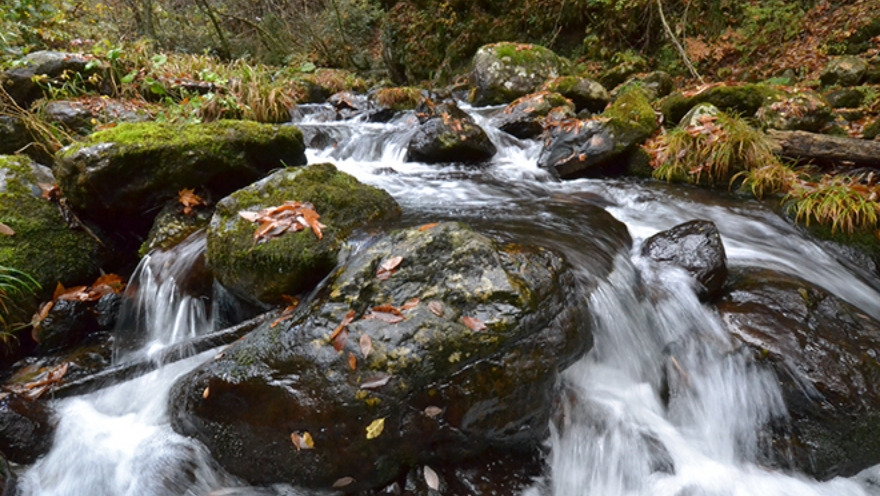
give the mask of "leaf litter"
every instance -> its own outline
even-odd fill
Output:
[[[287,232],[296,232],[310,228],[320,241],[323,237],[322,229],[328,227],[319,221],[321,215],[316,212],[314,205],[308,202],[286,201],[283,205],[263,209],[257,212],[249,211],[239,211],[238,215],[248,221],[258,223],[259,227],[254,234],[254,240],[258,244],[280,236]]]

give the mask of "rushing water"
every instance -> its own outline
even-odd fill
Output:
[[[558,182],[536,166],[539,144],[510,137],[491,126],[492,109],[469,109],[500,149],[494,160],[481,168],[404,163],[405,145],[415,128],[413,115],[405,115],[388,124],[334,121],[327,107],[306,107],[299,124],[313,146],[307,151],[310,163],[330,161],[362,181],[388,190],[402,206],[409,222],[457,218],[498,236],[515,228],[517,240],[549,246],[565,255],[588,288],[586,267],[595,262],[579,249],[586,243],[596,243],[594,233],[582,231],[580,219],[598,204],[626,224],[637,245],[633,252],[613,255],[613,273],[583,297],[594,313],[595,348],[563,374],[565,394],[550,441],[550,472],[523,496],[864,496],[880,494],[870,474],[820,483],[806,477],[769,470],[758,465],[764,444],[760,427],[787,414],[773,373],[753,366],[735,348],[716,314],[698,301],[683,271],[658,267],[637,255],[639,243],[654,233],[691,219],[710,219],[719,226],[731,266],[763,267],[798,275],[880,319],[880,281],[845,264],[793,228],[768,205],[692,189],[623,180],[581,180]],[[25,495],[199,495],[243,484],[219,470],[201,446],[170,431],[165,400],[173,380],[212,355],[208,352],[107,390],[59,402],[61,421],[52,451],[22,475]],[[181,285],[198,266],[205,242],[197,238],[166,254],[154,254],[137,270],[125,319],[137,332],[118,336],[117,360],[148,355],[166,346],[213,328],[207,295],[189,292]],[[686,384],[666,405],[662,399],[664,378]],[[270,494],[295,494],[277,487]]]

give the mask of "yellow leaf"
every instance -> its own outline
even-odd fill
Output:
[[[377,437],[382,433],[384,428],[385,418],[379,418],[370,423],[370,425],[366,427],[366,438],[369,440],[373,439]]]
[[[292,442],[297,450],[309,450],[314,449],[315,444],[313,439],[311,435],[306,430],[302,434],[295,432],[291,433],[290,437]]]

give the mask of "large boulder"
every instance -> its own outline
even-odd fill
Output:
[[[301,315],[279,323],[263,325],[210,361],[179,380],[170,392],[171,424],[177,432],[198,438],[227,470],[253,483],[288,482],[321,489],[345,483],[345,492],[381,487],[414,466],[475,456],[491,446],[510,451],[529,450],[546,437],[559,372],[591,348],[590,318],[576,290],[572,270],[559,256],[549,250],[498,244],[459,223],[440,223],[394,232],[355,253],[316,299],[302,306]]]
[[[419,112],[420,125],[408,144],[406,160],[429,163],[461,162],[474,164],[484,162],[494,156],[497,150],[484,130],[466,113],[457,107],[453,102],[449,101],[436,106],[428,105],[419,106],[426,112]]]
[[[675,265],[684,269],[693,276],[698,285],[697,292],[701,300],[709,300],[716,296],[724,284],[728,273],[726,255],[719,231],[713,222],[704,220],[694,220],[657,233],[646,240],[642,246],[642,255],[661,264]]]
[[[867,64],[864,60],[856,56],[849,56],[833,57],[823,69],[820,76],[820,80],[824,85],[855,86],[859,84],[864,78],[868,69]]]
[[[510,43],[496,43],[481,47],[473,57],[470,80],[473,90],[470,98],[473,104],[479,106],[510,103],[517,98],[536,91],[547,79],[562,76],[567,70],[567,63],[548,48],[537,45]]]
[[[0,155],[14,154],[20,150],[23,150],[27,145],[33,141],[29,132],[23,121],[19,118],[2,115],[0,115]]]
[[[636,86],[640,87],[645,93],[650,101],[665,97],[671,93],[675,86],[672,76],[664,71],[655,71],[644,74],[637,74],[630,77],[624,82],[612,90],[611,95],[612,99]]]
[[[14,232],[12,236],[0,235],[0,266],[15,268],[31,276],[42,288],[35,297],[27,294],[9,294],[9,305],[14,319],[28,321],[35,310],[38,299],[50,296],[59,281],[66,286],[89,283],[99,274],[105,252],[100,242],[82,229],[70,227],[58,206],[50,200],[43,198],[43,188],[50,188],[55,181],[50,169],[35,163],[25,156],[0,156],[0,222],[10,227]]]
[[[21,464],[30,464],[49,451],[55,433],[56,421],[54,412],[46,403],[22,397],[17,394],[4,392],[0,394],[0,451],[7,456],[10,461]]]
[[[271,170],[281,167],[302,165],[306,163],[302,134],[296,127],[270,125],[244,121],[219,121],[205,124],[179,125],[160,123],[121,124],[113,128],[92,134],[85,141],[63,149],[58,153],[55,173],[60,187],[72,205],[88,218],[116,232],[130,232],[142,238],[151,227],[153,219],[167,200],[175,198],[181,189],[205,186],[217,199],[255,181]]]
[[[611,100],[608,91],[598,82],[588,78],[573,76],[563,76],[546,81],[541,90],[558,93],[572,101],[575,106],[575,112],[580,112],[585,110],[594,113],[601,112]]]
[[[85,97],[74,100],[50,100],[43,105],[37,104],[42,115],[47,121],[60,124],[75,133],[88,134],[99,124],[127,122],[142,122],[150,120],[150,115],[143,106],[129,101],[112,99],[104,97]]]
[[[812,91],[800,91],[787,95],[777,101],[766,104],[757,111],[756,117],[759,123],[766,128],[790,131],[801,130],[799,131],[819,132],[834,120],[835,115],[831,107],[822,96]]]
[[[239,296],[251,301],[273,303],[281,300],[282,295],[294,295],[309,288],[322,279],[336,266],[338,253],[352,231],[368,222],[393,218],[399,215],[401,209],[386,191],[358,182],[354,177],[339,171],[331,164],[318,164],[306,167],[281,170],[258,182],[233,193],[219,202],[210,223],[207,239],[207,260],[219,282]],[[263,209],[282,205],[287,202],[311,202],[324,226],[321,239],[310,229],[257,240],[254,235],[259,225],[240,216],[241,211],[257,212]]]
[[[533,139],[543,132],[546,119],[550,116],[550,120],[574,117],[574,106],[571,101],[559,94],[545,91],[541,91],[519,98],[506,107],[503,112],[494,120],[498,128],[520,139]]]
[[[101,78],[96,76],[103,74],[104,68],[93,56],[81,54],[50,51],[38,51],[29,54],[19,61],[16,67],[0,74],[0,83],[16,103],[23,108],[28,108],[34,101],[43,96],[43,88],[51,86],[56,87],[61,87],[69,81],[77,81],[78,85],[96,88],[101,84]]]
[[[565,178],[588,176],[616,175],[625,167],[618,158],[649,138],[658,128],[656,116],[650,104],[642,91],[635,88],[623,94],[598,118],[583,121],[571,119],[555,123],[549,128],[544,146],[538,159],[539,166],[550,170],[560,177]]]
[[[817,287],[795,277],[762,270],[752,270],[732,274],[728,290],[716,304],[727,329],[753,350],[756,360],[772,368],[779,379],[786,408],[790,417],[788,429],[777,429],[778,462],[822,479],[838,476],[849,476],[880,462],[880,359],[876,352],[880,347],[880,323],[863,312]]]
[[[781,91],[766,85],[758,84],[718,84],[696,92],[674,92],[661,101],[661,109],[666,123],[678,123],[689,110],[701,103],[710,103],[717,107],[721,110],[733,114],[739,114],[745,117],[752,117],[763,106],[779,100],[784,96]]]

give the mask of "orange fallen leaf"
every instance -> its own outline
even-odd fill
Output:
[[[42,183],[37,184],[42,191],[41,196],[42,199],[46,199],[52,201],[54,201],[60,198],[61,194],[60,190],[56,184]]]
[[[333,344],[334,350],[338,352],[342,350],[344,347],[347,339],[348,333],[347,327],[345,327],[333,338]]]
[[[210,388],[208,387],[207,386],[204,390],[202,395],[203,399],[207,399],[209,397],[210,393]]]
[[[431,301],[428,305],[429,310],[433,313],[439,317],[444,317],[444,311],[442,303],[435,301]]]
[[[273,321],[269,328],[275,328],[279,323],[292,317],[296,308],[298,307],[299,303],[299,299],[288,295],[282,295],[282,299],[289,304],[284,308],[284,309],[279,317]]]
[[[372,341],[369,335],[365,334],[360,337],[359,342],[360,350],[365,360],[368,357],[372,350]]]
[[[419,304],[420,300],[416,297],[409,300],[405,302],[401,308],[401,310],[408,310],[414,308]]]
[[[184,208],[184,215],[191,215],[193,211],[193,207],[206,205],[205,201],[199,196],[195,194],[193,189],[185,188],[177,192],[179,196],[178,201]]]
[[[290,437],[293,444],[298,451],[303,450],[309,450],[314,449],[315,444],[311,434],[304,430],[302,434],[295,432],[291,433]]]
[[[8,236],[13,236],[15,235],[15,231],[7,225],[3,223],[0,223],[0,234]]]
[[[330,337],[330,341],[335,341],[338,336],[345,330],[349,324],[353,321],[356,314],[354,310],[349,310],[344,317],[342,321],[333,332]]]
[[[382,321],[389,324],[395,324],[405,320],[400,311],[392,306],[390,305],[381,305],[383,306],[376,307],[369,313],[362,318],[365,320],[371,320],[373,319]]]
[[[486,329],[486,325],[478,319],[473,317],[464,316],[460,319],[467,327],[476,332],[482,331]]]

